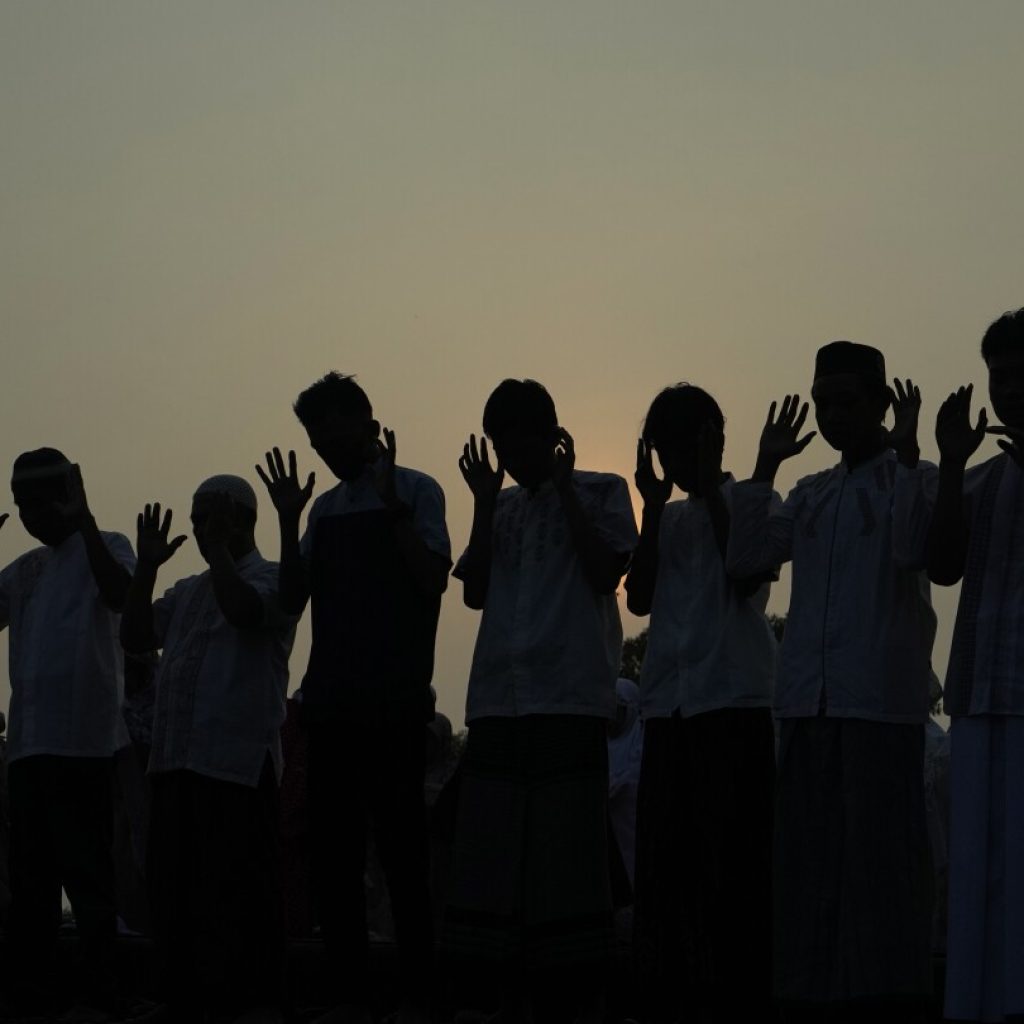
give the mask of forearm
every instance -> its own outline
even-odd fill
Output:
[[[112,611],[121,611],[124,607],[132,577],[128,570],[116,560],[105,543],[93,517],[88,514],[83,520],[80,530],[92,574],[96,582],[102,602]]]
[[[297,615],[301,614],[309,598],[310,589],[307,569],[300,550],[298,519],[279,517],[280,537],[281,544],[280,551],[278,586],[281,606],[288,614]]]
[[[621,579],[628,557],[613,550],[598,536],[592,524],[585,514],[571,481],[558,489],[569,532],[585,577],[594,591],[601,596],[614,593]]]
[[[237,629],[252,629],[261,625],[264,618],[263,602],[258,592],[240,576],[234,560],[226,545],[214,543],[209,550],[209,564],[215,598],[226,621]]]
[[[492,551],[492,534],[495,503],[493,499],[479,498],[474,502],[474,514],[469,545],[460,573],[463,584],[463,598],[466,606],[480,611],[484,606],[488,589]]]
[[[943,460],[940,464],[937,495],[927,539],[927,558],[929,578],[938,585],[952,585],[962,578],[966,560],[968,537],[968,526],[963,509],[964,465]]]
[[[640,616],[648,615],[651,610],[656,582],[659,556],[659,537],[664,504],[649,505],[645,504],[642,514],[640,539],[632,561],[625,585],[627,596],[627,607],[634,614]]]
[[[155,633],[152,602],[158,567],[145,563],[139,563],[129,585],[120,621],[120,636],[122,647],[131,654],[140,654],[155,650],[160,646]]]

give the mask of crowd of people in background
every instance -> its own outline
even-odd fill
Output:
[[[242,475],[218,474],[197,484],[188,515],[206,571],[157,587],[185,537],[162,501],[138,511],[135,540],[97,527],[78,465],[50,447],[18,455],[11,474],[15,508],[36,546],[0,572],[0,626],[9,627],[11,691],[0,831],[6,960],[0,1010],[10,1020],[279,1022],[290,1016],[287,938],[319,935],[323,947],[321,1024],[370,1024],[370,936],[393,938],[398,958],[397,1024],[424,1024],[487,978],[484,1008],[493,1024],[609,1020],[609,972],[630,949],[631,1015],[642,1023],[924,1021],[934,1002],[933,950],[946,946],[945,1013],[950,1020],[1001,1021],[1024,1016],[1024,584],[1024,309],[996,319],[981,341],[993,415],[971,415],[972,386],[958,387],[937,411],[938,467],[918,458],[919,390],[909,378],[890,380],[878,349],[840,340],[816,351],[810,397],[772,401],[749,480],[724,470],[726,418],[716,399],[694,383],[669,385],[652,400],[637,447],[635,485],[643,505],[639,531],[626,479],[580,468],[551,394],[534,379],[501,381],[458,460],[475,505],[469,539],[453,565],[442,490],[430,475],[397,464],[397,442],[353,377],[329,372],[293,403],[313,450],[338,482],[318,497],[295,452],[269,451],[255,468],[281,529],[276,563],[256,548],[257,491]],[[481,619],[467,689],[466,734],[458,752],[431,690],[438,614],[451,577]],[[944,694],[952,725],[948,783],[926,756],[936,622],[928,586],[963,582]],[[140,1008],[125,1001],[114,965],[118,928],[152,934],[162,967],[160,1002]],[[839,462],[802,478],[784,500],[773,488],[780,466],[807,448],[809,406]],[[628,609],[651,620],[639,679],[620,679],[622,631],[616,594],[624,579]],[[62,985],[54,957],[64,889],[74,915],[82,971]],[[780,650],[765,612],[770,588],[791,561],[791,600]],[[299,689],[287,698],[294,628],[309,607],[312,646]],[[1001,454],[967,468],[986,434],[997,434]]]

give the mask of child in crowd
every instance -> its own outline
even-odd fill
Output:
[[[552,397],[536,380],[505,380],[491,393],[483,413],[483,430],[493,445],[497,465],[491,464],[486,440],[469,439],[459,465],[475,499],[471,541],[453,573],[462,581],[465,605],[483,611],[468,688],[468,730],[458,811],[453,890],[446,921],[447,948],[461,959],[498,964],[506,982],[501,1021],[531,1021],[533,997],[542,989],[572,1001],[584,1020],[597,1019],[602,970],[611,951],[612,905],[608,866],[608,772],[606,723],[615,713],[615,687],[621,652],[621,627],[615,593],[637,540],[627,483],[616,475],[575,470],[574,439],[559,425]],[[502,489],[506,471],[518,485]]]
[[[637,448],[636,484],[644,503],[640,541],[626,583],[630,611],[652,616],[640,684],[646,734],[639,797],[634,942],[638,987],[648,1021],[677,1020],[687,1010],[709,1021],[755,1020],[768,1014],[771,1003],[771,854],[775,759],[771,704],[777,646],[765,614],[772,568],[751,578],[731,579],[724,563],[736,481],[722,470],[725,419],[715,399],[699,387],[681,384],[664,389],[651,404]],[[665,475],[659,479],[652,464],[655,450]],[[687,494],[683,500],[669,501],[674,485]]]
[[[839,465],[800,480],[781,508],[773,508],[772,484],[781,462],[802,452],[814,435],[800,436],[809,407],[790,395],[777,413],[773,402],[762,435],[753,479],[734,488],[727,568],[734,577],[750,577],[784,561],[793,561],[792,593],[773,707],[781,725],[775,831],[774,922],[775,992],[793,1019],[815,1020],[838,1007],[905,1024],[918,1014],[931,988],[930,928],[932,882],[923,786],[924,727],[929,709],[929,663],[935,628],[921,546],[903,547],[893,521],[896,477],[917,467],[916,425],[921,396],[909,381],[887,389],[883,355],[873,347],[834,341],[817,352],[812,394],[817,422],[826,441],[842,455]],[[882,423],[892,401],[896,424],[888,433]]]
[[[945,688],[945,710],[951,717],[949,905],[945,1015],[950,1020],[997,1021],[1024,1018],[1024,682],[1019,651],[1021,626],[1024,616],[1024,309],[1001,316],[985,332],[980,350],[988,370],[990,406],[1002,425],[990,428],[983,408],[975,425],[970,422],[971,386],[961,387],[942,404],[935,429],[940,452],[940,470],[921,483],[917,501],[907,500],[929,522],[929,575],[937,584],[950,585],[963,580]],[[966,465],[987,433],[1000,434],[1002,453],[967,471]]]
[[[191,507],[192,531],[209,570],[180,580],[157,601],[152,598],[158,570],[187,538],[170,536],[171,511],[148,505],[138,518],[138,564],[121,624],[122,643],[134,655],[163,648],[157,675],[149,770],[152,797],[146,870],[155,934],[165,962],[165,998],[175,1018],[185,1024],[212,1012],[256,1024],[283,1021],[284,920],[277,829],[277,790],[282,768],[280,738],[295,620],[282,610],[277,594],[277,564],[264,560],[255,545],[256,495],[246,480],[222,474],[204,481],[196,490]]]

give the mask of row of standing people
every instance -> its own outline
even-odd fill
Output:
[[[947,687],[954,721],[951,920],[947,1013],[957,1019],[999,1019],[1024,1009],[1014,965],[1020,939],[1014,919],[1015,777],[1020,684],[1013,669],[1021,590],[1015,559],[1024,393],[1024,314],[1006,314],[986,332],[983,350],[1004,453],[964,475],[988,425],[969,421],[970,388],[953,393],[938,413],[939,468],[918,461],[919,392],[909,380],[889,388],[881,352],[843,341],[817,352],[812,393],[819,429],[842,461],[800,481],[784,502],[772,489],[778,466],[807,447],[807,405],[792,395],[769,411],[752,479],[739,483],[723,471],[724,415],[709,394],[689,384],[665,389],[652,403],[638,447],[636,482],[644,503],[639,535],[624,479],[580,470],[550,395],[536,381],[503,381],[485,403],[482,440],[470,437],[459,464],[475,500],[471,539],[454,568],[467,606],[483,610],[467,694],[468,739],[460,772],[454,861],[441,945],[452,964],[494,964],[503,980],[499,1020],[530,1020],[554,992],[583,1019],[598,1019],[612,931],[608,856],[606,720],[613,715],[621,635],[615,592],[625,574],[629,608],[652,619],[640,690],[646,733],[637,824],[635,962],[646,1020],[675,1020],[694,1010],[721,1021],[767,1016],[774,998],[794,1020],[845,1012],[906,1020],[930,993],[930,871],[921,773],[934,619],[927,584],[966,578]],[[364,863],[367,831],[372,828],[391,894],[404,990],[399,1020],[426,1020],[436,979],[423,806],[423,738],[438,616],[451,565],[442,491],[428,475],[395,465],[396,443],[353,378],[331,373],[301,394],[294,407],[315,451],[340,482],[305,511],[315,484],[275,448],[257,469],[278,512],[281,560],[269,563],[255,548],[256,492],[239,476],[210,477],[195,491],[191,528],[209,568],[154,599],[157,572],[184,541],[158,504],[138,515],[137,558],[126,537],[97,530],[77,467],[51,448],[19,456],[11,483],[22,524],[43,544],[0,573],[0,619],[11,627],[11,943],[24,993],[39,998],[61,883],[72,901],[91,968],[93,1006],[112,1005],[109,837],[110,756],[125,743],[120,707],[121,652],[161,651],[149,769],[152,803],[147,873],[173,1013],[273,1014],[283,1001],[283,944],[274,843],[284,693],[295,622],[310,602],[313,642],[301,692],[316,900],[336,1007],[324,1021],[368,1020]],[[769,583],[792,560],[792,598],[779,668],[764,610]],[[226,919],[239,927],[210,975],[210,952]],[[782,726],[776,767],[771,713]]]

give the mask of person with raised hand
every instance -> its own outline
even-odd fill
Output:
[[[622,633],[615,593],[637,539],[627,485],[620,476],[575,469],[575,439],[559,424],[551,395],[535,380],[506,380],[497,386],[484,405],[482,440],[472,434],[458,463],[475,502],[470,542],[455,568],[467,607],[483,610],[467,692],[468,737],[463,761],[457,816],[452,890],[444,924],[444,948],[464,970],[495,969],[502,980],[500,1021],[530,1021],[535,997],[560,999],[566,1019],[583,1010],[583,1020],[595,1020],[612,936],[612,908],[608,861],[608,772],[606,727],[616,710],[615,686],[620,661]],[[507,475],[516,486],[501,487]]]
[[[434,980],[434,954],[424,793],[424,725],[433,718],[432,676],[436,628],[451,561],[443,491],[429,475],[397,465],[396,434],[374,419],[369,398],[353,377],[331,372],[301,393],[293,407],[315,450],[339,482],[312,504],[300,542],[300,518],[315,485],[312,473],[301,483],[294,451],[285,460],[278,448],[266,454],[266,467],[257,467],[278,512],[281,535],[280,590],[285,607],[297,614],[311,603],[312,647],[302,686],[301,722],[308,739],[307,783],[315,906],[328,956],[328,992],[335,1006],[322,1021],[358,1024],[369,1020],[368,943],[364,873],[368,832],[371,828],[391,896],[401,972],[399,1024],[426,1021]]]
[[[787,561],[793,562],[791,596],[775,689],[774,712],[780,722],[774,868],[774,989],[795,1020],[835,1011],[871,1013],[874,1020],[915,1020],[931,992],[930,938],[932,885],[923,782],[924,727],[929,713],[930,659],[936,624],[925,573],[925,544],[897,523],[896,497],[905,476],[922,477],[916,433],[921,394],[910,380],[887,385],[883,353],[868,346],[842,341],[826,345],[817,352],[811,397],[821,437],[841,456],[836,466],[800,479],[783,504],[774,508],[771,485],[783,461],[802,453],[815,434],[804,430],[809,408],[796,394],[772,405],[762,433],[753,478],[734,489],[727,566],[731,575],[750,576]],[[895,419],[891,430],[882,425],[891,405]]]
[[[639,683],[645,741],[639,787],[634,929],[634,964],[646,1019],[659,1020],[694,1014],[708,1020],[759,1019],[771,1010],[771,873],[774,737],[770,710],[777,646],[764,612],[774,571],[751,579],[730,579],[725,563],[735,479],[722,469],[725,418],[715,398],[694,384],[678,384],[661,390],[650,406],[637,447],[636,485],[643,501],[640,540],[626,580],[627,605],[634,614],[652,616]],[[683,500],[669,501],[675,486],[687,495]],[[664,475],[659,478],[653,463],[655,451]]]
[[[11,906],[7,932],[9,984],[4,995],[27,1014],[55,1009],[55,955],[63,885],[74,912],[81,946],[83,974],[77,996],[97,1014],[117,1011],[113,963],[116,911],[112,847],[114,754],[130,741],[122,718],[123,656],[117,641],[118,622],[136,558],[125,536],[99,530],[89,505],[80,469],[56,449],[44,448],[17,456],[10,483],[20,519],[27,532],[42,544],[22,555],[0,573],[0,628],[10,627],[10,697],[9,760]]]
[[[148,776],[152,788],[146,873],[155,935],[162,959],[164,996],[174,1018],[185,1023],[211,1013],[256,1024],[283,1020],[285,951],[280,869],[277,839],[277,791],[283,765],[280,740],[296,617],[285,612],[277,593],[278,566],[264,559],[254,543],[257,497],[248,482],[239,476],[217,475],[199,484],[191,504],[192,532],[208,570],[182,579],[153,601],[157,572],[187,540],[185,535],[172,536],[172,511],[147,504],[137,519],[139,559],[120,627],[124,648],[133,655],[163,649],[155,680],[155,702]]]
[[[944,691],[944,709],[951,719],[949,901],[945,1017],[951,1020],[1010,1020],[1024,1015],[1024,981],[1018,952],[1024,948],[1024,712],[1024,687],[1018,641],[1024,616],[1024,581],[1020,553],[1024,548],[1024,471],[1021,466],[1021,441],[1024,436],[1024,309],[1002,315],[989,326],[982,339],[981,354],[987,368],[990,407],[999,424],[990,426],[986,408],[971,416],[973,385],[961,386],[942,403],[935,424],[940,456],[938,475],[909,502],[928,526],[929,575],[940,585],[962,584]],[[968,469],[987,433],[996,436],[1001,452]]]

